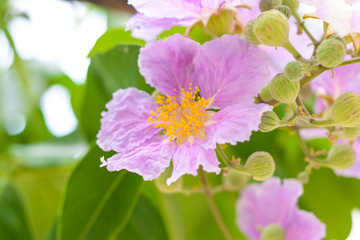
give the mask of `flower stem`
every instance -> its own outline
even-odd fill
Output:
[[[288,41],[285,45],[281,46],[284,48],[293,55],[293,57],[297,60],[303,60],[303,59],[300,53],[296,50],[292,44]]]
[[[360,57],[352,59],[351,60],[343,61],[343,63],[342,63],[337,67],[349,65],[351,64],[358,63],[360,62]]]
[[[293,15],[300,26],[308,36],[314,44],[317,44],[318,42],[315,38],[310,32],[307,28],[304,23],[301,19],[297,12],[293,12]]]
[[[227,156],[226,154],[221,147],[220,144],[216,144],[217,148],[216,149],[219,154],[226,164],[226,165],[230,165],[232,164],[230,160]]]
[[[213,199],[212,193],[208,183],[204,172],[202,168],[199,168],[199,171],[204,188],[205,195],[209,205],[211,211],[214,217],[224,236],[226,240],[232,240],[232,238],[225,224],[222,219],[218,210]]]

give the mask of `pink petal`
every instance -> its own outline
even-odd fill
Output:
[[[124,152],[138,146],[146,140],[156,135],[161,129],[155,129],[153,125],[147,122],[148,118],[151,114],[151,111],[156,111],[157,107],[151,96],[144,92],[134,88],[129,88],[127,89],[120,89],[113,94],[113,99],[106,105],[107,111],[102,112],[101,128],[97,136],[97,144],[105,151],[114,150],[118,152]]]
[[[272,178],[260,184],[250,184],[242,191],[240,199],[237,203],[237,223],[239,227],[248,238],[259,238],[260,234],[257,229],[258,226],[265,227],[269,224],[273,223],[277,223],[283,226],[287,223],[292,212],[296,207],[299,196],[302,195],[303,191],[302,185],[297,180],[291,179],[285,179],[282,184],[280,178]]]
[[[326,225],[321,222],[316,217],[313,213],[300,210],[296,210],[292,213],[291,217],[285,227],[286,236],[286,240],[319,240],[323,239],[326,235]]]
[[[351,28],[352,32],[359,33],[360,33],[360,2],[357,2],[357,3],[351,6],[352,15],[351,22]]]
[[[199,0],[163,0],[159,1],[157,0],[128,0],[128,4],[133,5],[138,12],[143,13],[146,17],[161,18],[176,18],[181,19],[185,18],[192,17],[197,14],[201,14],[201,6]]]
[[[334,30],[341,36],[345,36],[351,32],[351,18],[352,14],[350,5],[346,4],[346,1],[332,0],[317,0],[317,15],[323,20],[329,23]]]
[[[215,101],[211,104],[211,108],[221,108],[243,102],[253,102],[253,97],[257,95],[263,87],[265,87],[270,80],[267,56],[254,46],[250,46],[246,41],[239,39],[238,35],[231,36],[229,35],[224,35],[221,38],[205,43],[194,59],[195,69],[198,74],[198,80],[197,84],[200,88],[201,96],[206,99],[211,98]]]
[[[205,150],[201,145],[201,141],[199,141],[196,138],[194,144],[187,141],[178,147],[173,157],[173,171],[171,177],[167,179],[167,184],[169,185],[174,182],[184,174],[190,174],[196,177],[198,169],[201,165],[206,172],[214,172],[219,175],[221,169],[218,167],[219,163],[217,159],[215,151],[211,149]]]
[[[203,146],[206,149],[212,148],[212,149],[216,148],[216,143],[222,144],[229,143],[235,146],[237,142],[241,142],[248,141],[253,131],[257,131],[261,122],[261,117],[264,112],[271,111],[272,107],[268,105],[264,104],[245,103],[241,103],[222,109],[218,112],[211,118],[209,122],[214,123],[206,127],[207,138]]]
[[[317,0],[297,0],[300,2],[307,4],[311,6],[316,6],[317,2]]]
[[[223,3],[227,1],[223,0],[201,0],[201,4],[203,8],[206,8],[212,10],[217,10],[220,6]]]
[[[146,82],[157,89],[164,94],[168,94],[177,97],[178,100],[181,99],[181,88],[188,89],[190,83],[194,83],[195,81],[193,60],[200,47],[198,43],[186,38],[179,34],[172,35],[165,43],[161,40],[147,44],[144,48],[140,50],[139,61],[139,66],[141,74],[145,77]]]
[[[136,14],[132,17],[126,22],[126,31],[131,30],[132,32],[132,36],[136,38],[142,39],[148,42],[155,40],[157,36],[165,30],[167,30],[176,25],[179,25],[179,21],[178,19],[170,18],[152,18],[144,16],[145,15],[141,13],[137,13],[139,14]]]
[[[137,147],[126,153],[117,153],[111,157],[106,161],[102,158],[103,166],[107,166],[108,171],[119,171],[125,169],[131,172],[136,173],[140,175],[146,180],[152,180],[158,178],[163,171],[170,165],[170,161],[176,149],[176,147],[173,143],[169,142],[167,137],[163,136],[156,136]]]

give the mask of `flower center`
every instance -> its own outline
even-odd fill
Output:
[[[213,113],[205,110],[211,100],[202,98],[199,94],[200,90],[197,86],[194,92],[190,83],[189,92],[181,88],[182,96],[180,105],[173,96],[167,96],[167,98],[163,96],[158,96],[155,102],[159,105],[156,112],[152,111],[148,121],[152,123],[156,128],[160,127],[165,130],[164,134],[168,136],[170,141],[177,140],[178,145],[184,142],[190,136],[198,137],[206,140],[206,136],[204,122],[210,119]]]

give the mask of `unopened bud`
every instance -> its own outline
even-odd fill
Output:
[[[274,9],[279,11],[284,14],[287,18],[288,20],[291,17],[292,13],[291,9],[290,8],[290,7],[283,5],[279,5],[275,7],[274,8]]]
[[[254,26],[256,19],[250,19],[245,26],[244,33],[245,39],[250,43],[255,45],[259,45],[261,44],[256,37],[254,31]]]
[[[282,226],[276,223],[273,223],[266,226],[265,229],[263,229],[260,240],[284,240],[286,239],[286,235],[285,231]]]
[[[285,76],[291,81],[298,81],[304,76],[305,72],[306,71],[304,66],[299,62],[295,61],[292,61],[288,63],[285,68],[284,71]]]
[[[352,167],[355,161],[356,155],[355,157],[355,152],[350,145],[346,144],[339,143],[332,145],[332,146],[329,151],[328,154],[327,158],[323,161],[318,162],[320,165],[339,170],[344,170],[349,168]]]
[[[269,84],[270,93],[274,99],[280,102],[288,104],[294,103],[298,94],[300,90],[300,85],[299,81],[291,81],[283,74],[278,74],[273,78]]]
[[[336,34],[334,34],[327,39],[334,39],[338,40],[343,43],[344,47],[345,47],[345,49],[347,44],[345,39]]]
[[[360,126],[356,127],[344,128],[344,130],[342,132],[338,133],[338,137],[345,140],[352,141],[358,138],[359,138],[360,134]]]
[[[301,172],[297,175],[297,179],[303,183],[308,183],[309,179],[309,173],[307,171],[303,171]]]
[[[255,180],[259,181],[263,181],[273,176],[273,174],[275,170],[275,163],[272,157],[269,153],[265,152],[255,152],[248,158],[244,167],[243,168],[244,172],[246,173]]]
[[[356,127],[360,125],[360,97],[358,94],[351,92],[346,92],[337,98],[333,105],[333,107],[331,115],[331,119],[333,123],[333,125],[347,127]]]
[[[156,186],[161,192],[169,194],[173,193],[180,192],[182,191],[183,179],[182,177],[180,178],[175,182],[173,182],[169,187],[166,183],[166,179],[170,177],[172,172],[172,167],[168,167],[160,176],[159,178],[155,179],[155,184]]]
[[[204,31],[210,35],[219,37],[225,34],[229,34],[231,30],[234,23],[236,13],[234,11],[227,9],[220,9],[220,10],[214,13],[210,16],[209,20],[204,28]]]
[[[332,68],[333,68],[341,64],[346,54],[346,48],[342,42],[336,39],[327,39],[322,42],[319,46],[317,50],[316,57],[318,63],[325,67]]]
[[[282,0],[261,0],[260,3],[260,9],[262,12],[267,11],[272,9],[278,5],[281,5],[282,4]]]
[[[259,130],[262,132],[269,132],[281,126],[281,121],[278,117],[275,112],[271,111],[268,111],[263,114],[261,119],[261,123],[259,127]]]
[[[292,12],[296,12],[299,7],[299,2],[296,0],[283,0],[283,5],[284,5],[288,6],[291,10]]]
[[[284,46],[288,44],[289,40],[289,25],[288,20],[285,15],[278,11],[273,9],[265,12],[261,13],[256,20],[254,26],[254,32],[256,37],[259,41],[261,43],[268,46]]]
[[[233,169],[230,169],[226,175],[223,175],[223,184],[228,190],[235,191],[242,189],[248,183],[249,179],[249,177],[245,174],[241,172],[237,171]]]

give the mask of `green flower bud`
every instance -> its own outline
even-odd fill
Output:
[[[169,186],[166,183],[166,179],[170,177],[173,169],[171,168],[173,167],[168,167],[160,176],[159,178],[155,179],[155,184],[159,191],[169,194],[174,193],[180,192],[182,191],[183,179],[182,177],[177,180],[177,181],[173,183]]]
[[[299,81],[291,81],[283,74],[277,74],[271,81],[269,85],[270,92],[273,98],[278,101],[283,103],[290,104],[295,102],[296,98],[297,97],[300,90],[300,85]]]
[[[233,191],[237,191],[243,188],[248,183],[249,179],[249,177],[243,173],[235,170],[234,169],[230,169],[226,175],[223,175],[223,185],[224,185],[226,189]]]
[[[229,34],[230,33],[235,19],[235,15],[234,11],[227,9],[222,9],[217,12],[211,15],[208,22],[204,28],[203,26],[203,30],[210,35],[219,37],[225,34]]]
[[[291,81],[298,81],[304,76],[305,72],[306,71],[304,66],[299,62],[295,61],[292,61],[287,64],[284,70],[284,73],[287,78]]]
[[[344,170],[349,168],[352,167],[355,161],[356,155],[355,157],[355,152],[350,145],[341,143],[339,144],[333,144],[331,148],[326,159],[317,163],[321,164],[320,165],[339,170]]]
[[[291,10],[292,12],[296,12],[299,7],[299,2],[296,0],[283,0],[283,5],[284,5],[288,6]]]
[[[255,152],[248,158],[242,170],[255,180],[259,181],[263,181],[273,176],[273,174],[275,170],[275,163],[272,157],[269,153],[265,152]]]
[[[338,137],[345,140],[352,141],[356,139],[360,136],[360,126],[356,127],[344,128],[344,131],[339,133],[338,132]]]
[[[276,223],[274,223],[266,226],[262,233],[260,240],[284,240],[286,239],[286,235],[285,231],[282,227],[282,226]]]
[[[282,0],[261,0],[260,3],[260,8],[261,12],[267,11],[272,9],[278,5],[281,5],[282,4]]]
[[[245,39],[250,43],[255,45],[259,45],[261,44],[256,37],[254,31],[254,26],[256,19],[250,19],[245,26],[244,33]]]
[[[333,123],[333,125],[347,127],[356,127],[360,125],[360,97],[358,94],[351,92],[346,92],[337,98],[333,105],[331,116],[331,119]]]
[[[297,179],[303,183],[308,183],[309,179],[309,173],[305,171],[300,172],[297,176]]]
[[[283,46],[287,45],[289,41],[288,36],[289,38],[289,25],[288,20],[286,16],[277,10],[270,10],[260,14],[256,20],[254,26],[254,32],[256,37],[259,41],[261,43],[268,46]]]
[[[274,9],[279,11],[284,14],[287,18],[288,20],[291,17],[292,13],[291,9],[287,6],[283,5],[279,5],[275,7],[274,8]]]
[[[338,40],[343,43],[343,44],[346,49],[347,44],[345,39],[336,34],[335,34],[331,36],[327,39],[334,39]]]
[[[319,46],[317,50],[316,57],[318,63],[325,67],[332,68],[333,68],[341,64],[346,54],[346,48],[342,42],[336,39],[327,39],[322,42]]]
[[[268,111],[263,114],[261,119],[261,123],[259,127],[259,130],[262,132],[269,132],[281,126],[281,121],[278,117],[275,112],[271,111]]]

